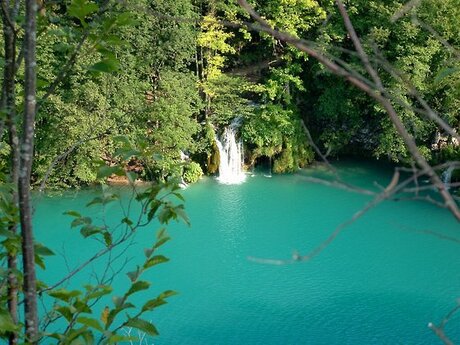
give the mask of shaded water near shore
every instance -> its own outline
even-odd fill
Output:
[[[161,334],[148,343],[157,345],[314,344],[436,344],[441,343],[427,327],[428,322],[439,322],[460,297],[460,246],[459,225],[448,212],[433,205],[414,201],[385,202],[345,229],[341,235],[316,258],[309,262],[280,266],[264,265],[249,261],[247,256],[287,259],[295,249],[304,254],[321,243],[337,226],[363,207],[371,197],[308,182],[304,176],[328,176],[322,167],[288,175],[266,177],[257,174],[239,185],[221,185],[209,177],[185,190],[186,208],[192,224],[192,228],[172,223],[168,228],[173,240],[160,251],[172,260],[155,268],[143,278],[150,280],[155,294],[170,288],[180,293],[148,317],[157,327]],[[37,239],[61,254],[48,260],[48,270],[39,274],[49,284],[65,275],[69,267],[74,267],[102,246],[96,241],[82,239],[77,230],[70,230],[70,218],[61,214],[67,210],[76,210],[97,217],[103,217],[103,211],[84,207],[100,190],[95,189],[66,193],[61,196],[37,198],[35,224]],[[367,163],[345,162],[338,165],[339,172],[347,182],[375,188],[374,181],[385,186],[391,179],[392,173],[389,167]],[[135,244],[122,256],[128,260],[126,272],[142,261],[144,244],[153,242],[155,227],[138,232]],[[73,285],[82,286],[105,264],[103,259],[89,266],[87,270],[77,275]],[[460,342],[460,315],[456,315],[447,325],[446,331],[455,342]],[[123,217],[117,204],[109,204],[104,212],[107,220],[114,223]],[[122,274],[113,281],[116,292],[120,293],[127,286],[128,278]],[[133,298],[134,303],[140,304],[151,296],[140,293]],[[104,301],[93,309],[97,316],[110,301]]]

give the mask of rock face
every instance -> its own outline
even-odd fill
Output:
[[[207,173],[210,174],[214,174],[218,172],[219,167],[220,155],[219,150],[215,142],[214,141],[212,148],[212,153],[208,156],[207,161]]]

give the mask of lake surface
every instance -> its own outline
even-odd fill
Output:
[[[277,266],[251,262],[247,257],[289,259],[295,250],[303,254],[317,246],[341,223],[363,207],[371,197],[305,181],[305,176],[329,176],[321,167],[289,175],[267,177],[259,173],[239,185],[221,185],[209,177],[185,190],[186,208],[192,224],[190,228],[180,224],[172,224],[167,228],[173,239],[160,252],[170,258],[170,262],[154,268],[144,278],[151,281],[154,295],[170,288],[180,293],[147,317],[159,328],[160,336],[148,340],[150,344],[160,345],[313,344],[441,344],[427,326],[428,322],[438,323],[454,306],[460,294],[460,243],[452,239],[460,239],[459,225],[447,211],[422,202],[388,201],[375,208],[342,232],[339,237],[318,256],[308,262]],[[83,207],[100,191],[96,189],[69,193],[62,196],[37,197],[35,224],[38,239],[60,254],[47,260],[48,271],[39,273],[42,279],[50,284],[65,275],[68,269],[87,258],[102,245],[93,240],[82,240],[77,230],[70,230],[70,217],[61,214],[67,210],[76,210],[102,218],[102,211]],[[390,167],[365,163],[343,162],[338,165],[339,172],[346,181],[375,189],[374,181],[386,186],[393,175]],[[132,270],[143,258],[145,243],[152,243],[156,227],[138,232],[135,243],[122,257],[130,260],[125,271]],[[92,276],[105,264],[102,259],[78,275],[72,285],[81,286],[93,280]],[[447,325],[446,332],[455,341],[460,343],[460,315],[456,315]],[[110,204],[105,211],[105,218],[114,223],[122,218],[118,204]],[[121,292],[129,279],[121,273],[114,281],[115,290]],[[132,299],[139,304],[153,296],[140,293]],[[103,301],[93,309],[97,315],[111,301]]]

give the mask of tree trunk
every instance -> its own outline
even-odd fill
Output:
[[[2,5],[2,17],[4,37],[4,47],[5,61],[1,108],[7,115],[7,119],[8,139],[11,150],[10,159],[10,181],[14,187],[11,197],[11,201],[17,208],[18,204],[18,195],[17,190],[19,174],[19,144],[16,123],[15,88],[16,40],[16,34],[14,24],[15,14],[10,8],[9,1],[5,1]],[[14,323],[18,325],[18,282],[15,271],[17,270],[17,253],[13,250],[8,251],[8,309],[11,317]],[[9,344],[14,345],[18,344],[18,336],[17,332],[12,332],[9,336]],[[9,230],[15,234],[17,231],[17,224],[11,224]]]
[[[26,18],[24,52],[25,62],[25,86],[24,84],[25,104],[22,139],[21,142],[21,151],[19,181],[19,201],[23,259],[24,281],[24,300],[26,340],[32,344],[37,344],[38,326],[37,304],[36,293],[36,279],[34,255],[34,243],[32,227],[32,211],[31,200],[30,181],[34,147],[34,126],[36,111],[36,25],[37,5],[36,0],[26,0]]]

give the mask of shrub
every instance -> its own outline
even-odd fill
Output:
[[[202,168],[201,167],[198,163],[194,162],[190,162],[189,164],[184,167],[184,169],[183,178],[186,183],[194,183],[198,181],[201,177],[203,174]]]

